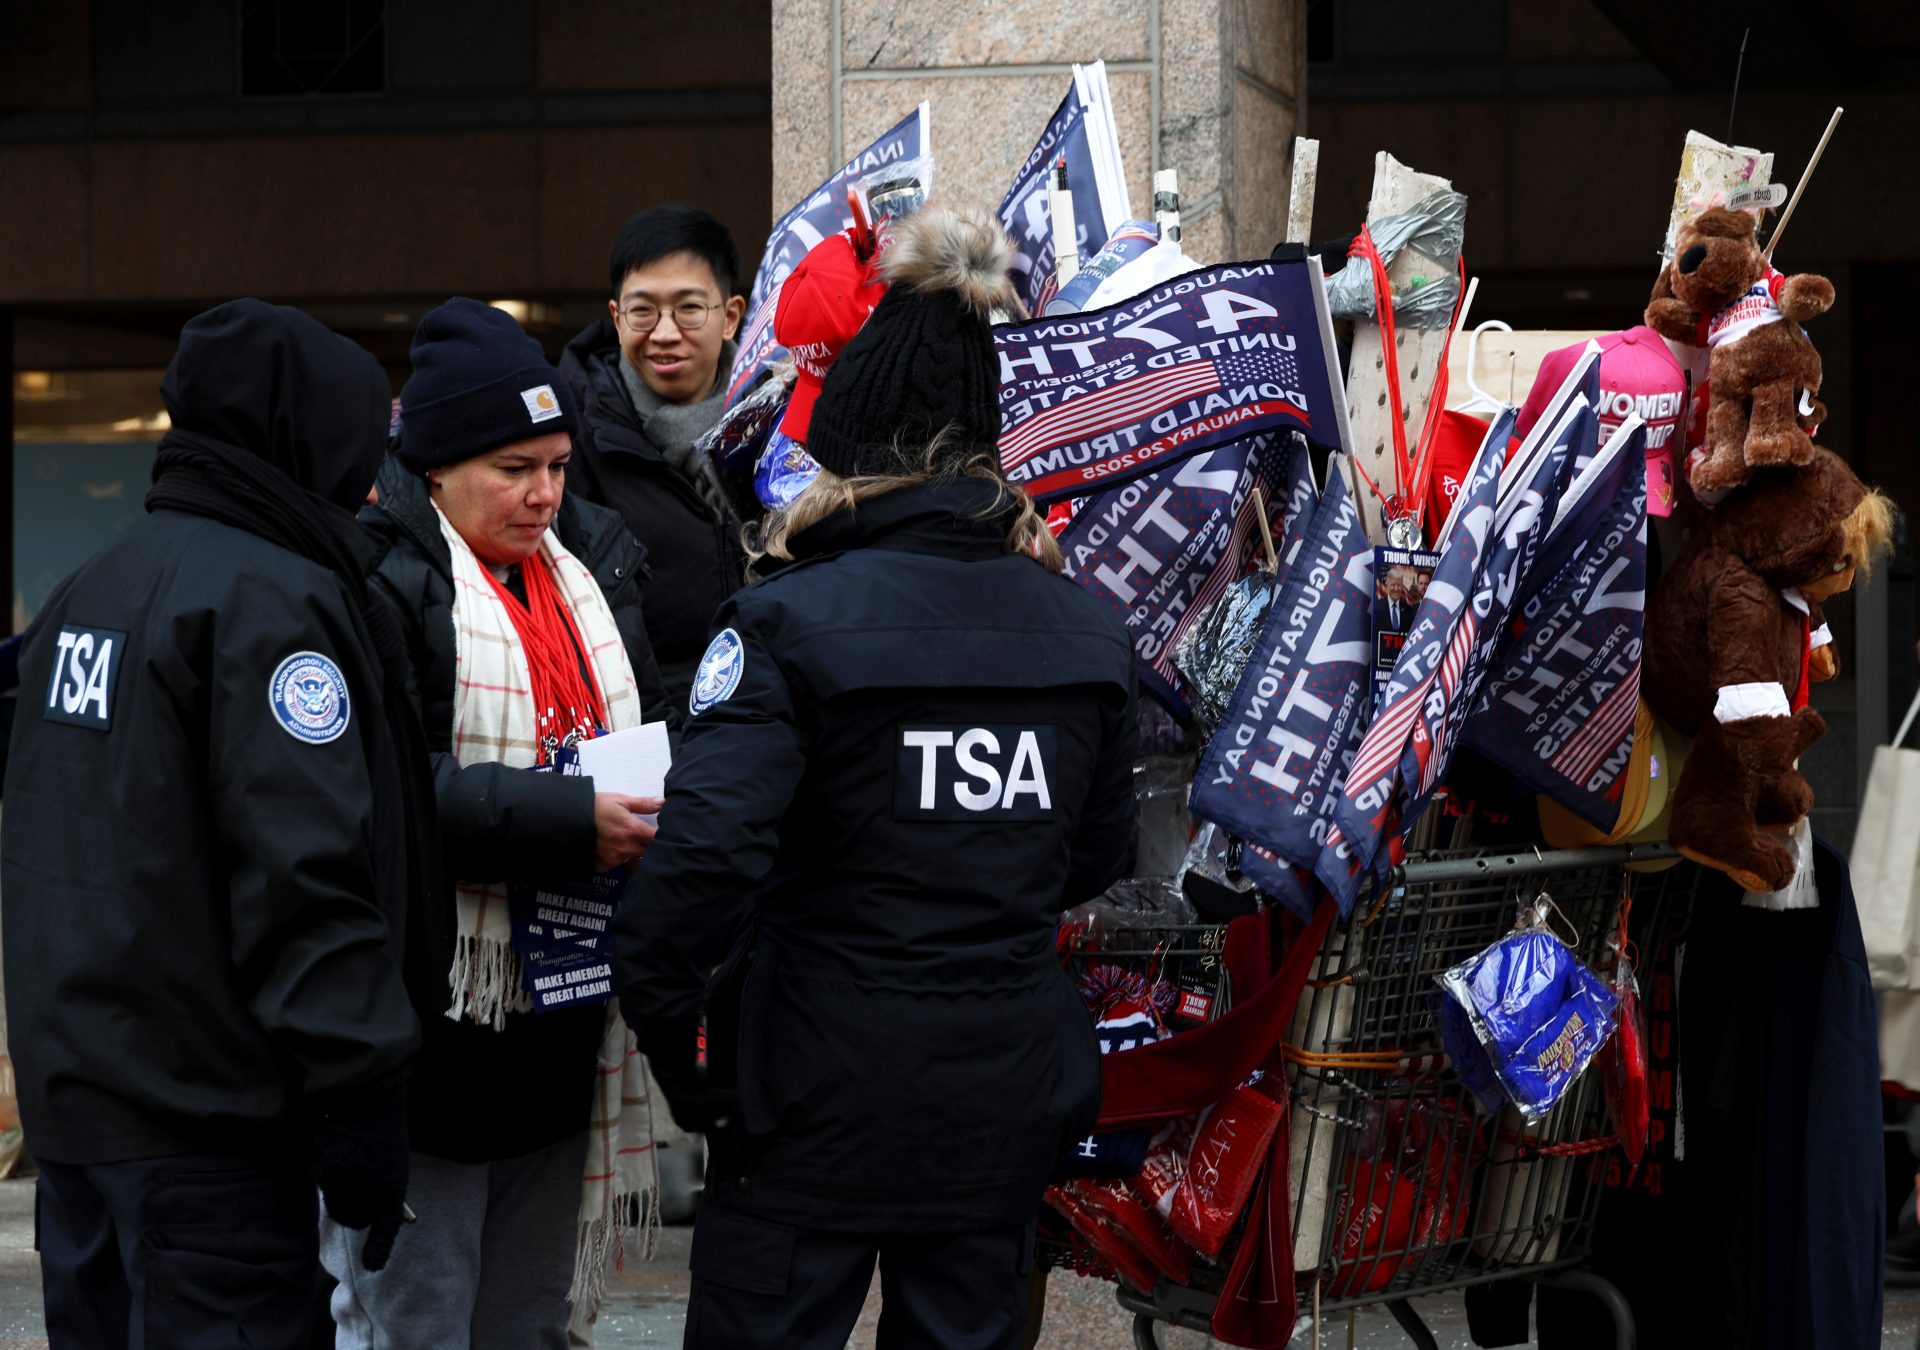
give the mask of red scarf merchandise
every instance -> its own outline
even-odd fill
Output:
[[[521,571],[527,599],[523,604],[490,568],[484,570],[513,624],[525,656],[537,720],[536,739],[540,748],[540,763],[549,763],[555,750],[607,726],[606,705],[576,625],[553,580],[545,559],[538,551],[522,562]]]

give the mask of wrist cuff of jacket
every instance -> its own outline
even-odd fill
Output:
[[[1756,682],[1720,686],[1714,712],[1715,721],[1725,723],[1768,717],[1790,717],[1792,713],[1783,686],[1776,682]]]

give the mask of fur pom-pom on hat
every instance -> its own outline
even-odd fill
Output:
[[[990,327],[996,310],[1010,310],[1014,294],[1007,270],[1014,246],[991,215],[971,210],[934,207],[894,222],[879,267],[891,287],[859,333],[847,344],[826,377],[811,416],[807,448],[820,465],[844,478],[885,473],[924,463],[926,449],[943,431],[957,461],[993,449],[999,437],[999,371]]]
[[[954,293],[965,305],[984,318],[1013,312],[1015,294],[1009,271],[1016,249],[995,218],[979,209],[932,207],[894,223],[878,270],[890,284],[925,291],[945,290]]]

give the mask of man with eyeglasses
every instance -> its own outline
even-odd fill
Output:
[[[642,591],[643,617],[671,700],[684,709],[714,613],[744,579],[739,520],[709,459],[694,450],[694,442],[720,418],[745,300],[733,292],[741,268],[737,246],[724,225],[700,207],[670,204],[645,210],[622,227],[611,254],[609,314],[572,339],[559,364],[588,423],[577,439],[573,489],[620,512],[648,553]]]

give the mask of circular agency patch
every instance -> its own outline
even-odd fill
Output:
[[[275,670],[269,684],[269,703],[275,717],[289,734],[304,742],[316,745],[330,743],[345,732],[351,713],[348,685],[338,666],[330,658],[309,650],[288,655]]]
[[[737,689],[744,671],[744,646],[736,631],[729,627],[714,637],[698,666],[690,694],[690,711],[696,715],[729,698]]]

